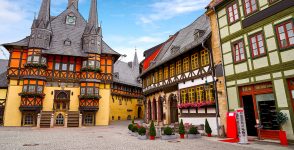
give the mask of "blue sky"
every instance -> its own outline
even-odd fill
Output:
[[[133,57],[135,47],[137,48],[139,59],[143,60],[143,51],[156,45],[166,40],[168,36],[174,33],[193,22],[197,17],[204,13],[205,7],[211,0],[98,0],[99,21],[102,21],[103,35],[104,40],[115,50],[122,54],[127,54],[127,57],[122,59],[125,61],[130,61]],[[41,0],[0,0],[0,43],[14,42],[21,39],[30,34],[30,29],[34,14],[38,12],[40,6]],[[68,0],[51,0],[51,15],[57,15],[60,13],[66,8]],[[83,16],[87,19],[89,14],[90,0],[79,0],[79,9]],[[9,54],[3,54],[0,50],[0,58],[7,58]]]

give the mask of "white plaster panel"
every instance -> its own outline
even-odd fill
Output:
[[[190,113],[196,113],[196,109],[190,109]]]
[[[255,79],[256,77],[256,81],[260,81],[267,80],[271,78],[270,74],[265,74],[267,75],[256,76]]]
[[[242,84],[249,83],[249,81],[250,83],[249,78],[244,79],[238,80],[237,79],[237,84]]]
[[[227,42],[222,44],[222,49],[223,53],[231,52],[231,47],[230,42]]]
[[[182,109],[182,113],[188,113],[188,109]]]
[[[225,28],[220,29],[220,34],[221,38],[224,38],[229,35],[229,31],[228,27],[223,27]]]
[[[274,86],[277,99],[278,107],[288,107],[287,99],[285,91],[285,86],[282,79],[278,80],[274,80]]]
[[[253,60],[254,68],[256,69],[268,66],[269,64],[268,65],[268,61],[267,57],[264,57],[260,58]]]
[[[239,73],[243,72],[248,71],[247,63],[245,62],[235,65],[235,68],[236,74]]]
[[[260,28],[258,28],[250,32],[248,32],[248,35],[251,35],[262,30],[261,26]]]
[[[230,34],[232,34],[236,32],[241,30],[241,25],[240,21],[236,23],[234,23],[234,24],[230,26]]]
[[[179,89],[182,89],[191,87],[199,85],[205,84],[206,80],[207,80],[208,84],[209,83],[213,81],[213,80],[212,76],[207,76],[207,79],[205,78],[201,79],[202,78],[194,79],[193,83],[192,81],[187,81],[184,83],[179,83],[178,85]]]
[[[258,3],[259,1],[259,6],[263,6],[267,4],[269,2],[266,0],[259,0]]]
[[[272,73],[273,78],[277,78],[282,77],[282,73],[280,72],[275,72],[277,73]]]
[[[226,15],[226,9],[225,8],[221,10],[218,12],[218,17],[220,17]]]
[[[277,51],[269,53],[270,61],[271,65],[279,64],[280,62],[278,54],[278,52]]]
[[[221,28],[229,24],[227,22],[227,17],[226,16],[222,16],[224,17],[219,18],[219,28]]]
[[[284,51],[279,54],[281,54],[282,62],[286,62],[294,60],[294,49],[289,50],[285,51]]]
[[[292,15],[289,15],[281,19],[274,22],[274,25],[278,24],[282,22],[292,18]]]
[[[205,108],[199,108],[198,111],[198,113],[205,113]]]
[[[266,40],[267,48],[268,51],[272,51],[277,49],[276,41],[274,37],[273,37],[271,38],[270,38]]]
[[[207,108],[207,113],[216,113],[216,109],[214,108]]]
[[[235,85],[237,83],[234,81],[229,81],[231,82],[227,82],[226,85],[229,86]]]
[[[234,109],[238,108],[238,101],[239,99],[237,95],[238,92],[236,87],[229,87],[231,88],[227,88],[228,95],[229,109]]]
[[[226,76],[234,74],[234,69],[233,64],[229,65],[226,65],[225,68],[225,72]]]
[[[233,61],[232,54],[230,53],[226,53],[228,54],[223,55],[224,62],[225,66],[227,64],[233,63]]]
[[[274,35],[274,32],[272,24],[267,24],[269,25],[264,26],[264,30],[265,38],[266,38],[270,37]]]
[[[284,71],[284,75],[287,76],[294,75],[294,69],[290,70]]]
[[[248,59],[247,62],[248,62],[249,70],[252,70],[252,66],[251,59]]]

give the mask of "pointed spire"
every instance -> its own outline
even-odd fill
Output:
[[[48,22],[50,19],[50,0],[43,0],[41,5],[37,20],[45,22]]]
[[[133,61],[133,66],[132,64],[133,69],[135,69],[139,67],[139,63],[137,53],[137,49],[135,49],[135,53]]]
[[[68,8],[72,5],[74,5],[78,10],[78,0],[68,0],[68,7],[66,8]]]
[[[91,6],[89,16],[88,23],[89,27],[92,27],[90,28],[94,27],[96,30],[99,26],[98,21],[98,15],[97,4],[97,0],[91,0]]]

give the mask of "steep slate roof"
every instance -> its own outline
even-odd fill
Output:
[[[7,72],[8,60],[0,59],[0,88],[4,88],[8,87],[7,80]]]
[[[114,76],[113,81],[119,83],[125,84],[138,87],[142,87],[142,86],[137,80],[137,79],[139,75],[139,68],[136,69],[136,66],[134,70],[128,63],[118,60],[114,65],[114,74],[117,74],[118,72],[118,78]]]
[[[49,21],[48,30],[52,31],[52,38],[50,44],[50,49],[42,51],[45,54],[54,54],[59,55],[76,56],[85,57],[88,55],[83,50],[82,42],[82,38],[86,28],[87,22],[76,8],[75,4],[78,0],[72,0],[73,4],[69,4],[67,9],[57,16],[50,16]],[[41,6],[37,21],[38,25],[44,23],[44,20],[48,20],[48,6],[49,0],[44,0],[41,5]],[[14,47],[18,47],[29,48],[30,36],[29,36],[19,41],[10,43],[2,44],[8,50]],[[115,51],[111,48],[102,40],[102,54],[110,54],[115,55],[116,59],[120,58],[120,54]],[[65,24],[66,16],[72,12],[76,17],[76,25],[69,25]],[[91,25],[97,26],[98,15],[95,19],[89,20]],[[67,40],[71,41],[71,45],[67,46],[63,43]],[[98,11],[93,8],[90,12],[90,14]],[[36,23],[34,20],[33,27]],[[41,19],[41,21],[38,20]]]
[[[199,45],[203,42],[207,40],[207,38],[211,35],[210,22],[208,17],[204,14],[203,14],[193,22],[193,23],[177,32],[174,36],[174,40],[171,40],[165,43],[165,45],[161,50],[154,62],[156,62],[140,75],[141,77],[149,71],[173,59],[186,52]],[[199,38],[195,40],[195,38],[194,34],[196,30],[200,30],[204,31],[204,35]],[[176,53],[173,53],[172,50],[175,46],[179,48]]]

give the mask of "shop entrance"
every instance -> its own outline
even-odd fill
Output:
[[[243,101],[243,106],[245,114],[246,125],[247,131],[248,136],[257,136],[257,131],[255,127],[256,123],[255,113],[254,108],[253,98],[250,94],[249,96],[244,96],[242,97]]]

